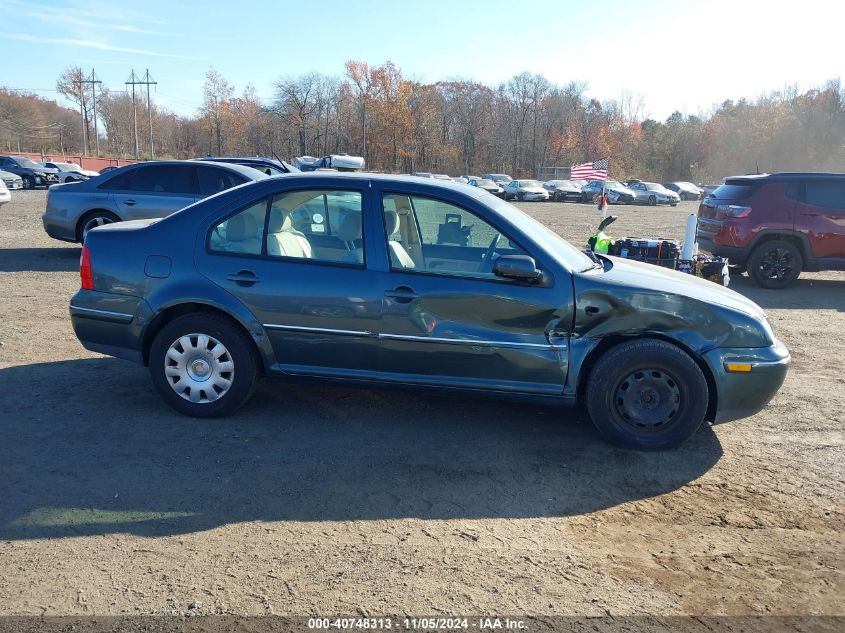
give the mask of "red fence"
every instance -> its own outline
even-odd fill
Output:
[[[117,166],[136,163],[132,160],[107,158],[85,157],[78,155],[66,155],[30,153],[22,153],[10,152],[6,155],[26,157],[37,162],[68,162],[80,164],[81,168],[99,171],[108,166]]]

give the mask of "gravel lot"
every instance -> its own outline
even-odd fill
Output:
[[[154,392],[145,368],[86,352],[72,334],[66,305],[78,286],[78,248],[48,239],[40,226],[45,192],[13,192],[14,200],[0,211],[0,615],[165,614],[581,614],[842,614],[845,591],[845,435],[845,273],[805,274],[789,291],[762,291],[740,276],[731,286],[766,307],[778,335],[793,352],[794,366],[781,392],[764,411],[750,419],[702,430],[681,449],[659,454],[632,453],[607,446],[592,429],[584,412],[484,400],[304,385],[264,385],[245,409],[232,419],[205,421],[176,416]],[[687,202],[676,208],[623,207],[612,234],[681,236],[685,217],[696,205]],[[598,218],[592,205],[536,203],[521,206],[570,240],[581,245]]]

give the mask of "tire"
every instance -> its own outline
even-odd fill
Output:
[[[676,447],[692,436],[700,427],[706,414],[709,398],[707,381],[701,369],[692,357],[676,346],[658,339],[637,339],[617,345],[606,352],[593,367],[587,382],[586,397],[587,409],[598,431],[610,442],[623,447],[642,450],[662,450]]]
[[[206,313],[194,313],[181,316],[166,324],[156,336],[150,349],[149,366],[152,381],[162,397],[172,408],[188,417],[211,418],[229,415],[244,405],[254,392],[258,381],[258,359],[251,343],[241,328],[224,316]],[[218,345],[223,345],[224,351],[220,354]]]
[[[77,229],[77,242],[83,243],[88,231],[93,228],[111,223],[120,222],[120,218],[113,213],[103,210],[93,211],[87,214],[78,222]]]
[[[34,179],[30,176],[24,175],[22,177],[23,185],[23,189],[30,190],[35,188],[35,184]]]
[[[772,240],[761,243],[753,249],[747,263],[748,273],[753,282],[758,286],[769,289],[781,289],[785,288],[794,282],[800,274],[803,263],[800,251],[793,243],[785,240]]]
[[[648,205],[651,206],[656,206],[657,202],[657,201],[655,196],[649,196],[648,201]]]
[[[525,201],[524,200],[524,195],[521,193],[517,193],[517,200],[521,202]]]
[[[591,201],[591,198],[589,194],[587,193],[582,193],[581,196],[581,201],[586,203]]]

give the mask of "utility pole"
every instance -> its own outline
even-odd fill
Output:
[[[138,135],[137,126],[137,114],[135,94],[135,88],[136,84],[141,83],[133,69],[129,78],[125,83],[127,86],[131,84],[132,88],[133,121],[134,145],[134,153],[135,161],[139,159]]]
[[[80,79],[73,82],[79,87],[80,103],[80,109],[82,124],[82,131],[83,151],[82,149],[83,156],[87,156],[88,152],[87,139],[87,127],[85,115],[85,99],[83,87],[84,81],[81,74],[81,69],[80,72]]]
[[[138,82],[146,85],[147,91],[148,120],[149,124],[149,135],[150,157],[154,161],[153,127],[152,126],[152,115],[150,93],[150,85],[157,85],[157,82],[152,79],[147,68],[142,82]]]
[[[90,83],[92,87],[92,102],[94,122],[95,132],[96,156],[99,157],[100,153],[99,141],[98,126],[96,104],[96,86],[103,83],[97,79],[93,67],[90,78],[86,83]]]
[[[137,110],[135,94],[135,85],[146,85],[147,89],[148,120],[149,126],[150,159],[154,158],[153,136],[152,123],[152,117],[150,97],[149,86],[158,84],[151,78],[148,68],[143,78],[141,78],[135,73],[133,69],[129,78],[125,83],[132,86],[133,120],[135,159],[139,160],[139,148],[137,124]]]

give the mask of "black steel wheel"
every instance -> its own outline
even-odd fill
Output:
[[[707,381],[701,369],[692,357],[680,348],[665,341],[654,339],[635,339],[612,348],[601,357],[593,368],[588,379],[586,396],[588,411],[598,430],[610,441],[623,447],[650,450],[668,449],[679,445],[693,435],[701,425],[707,410],[709,395]]]
[[[754,248],[747,263],[749,276],[759,286],[769,289],[781,289],[787,287],[797,279],[800,274],[803,263],[801,253],[795,245],[785,240],[771,240],[763,243]]]

